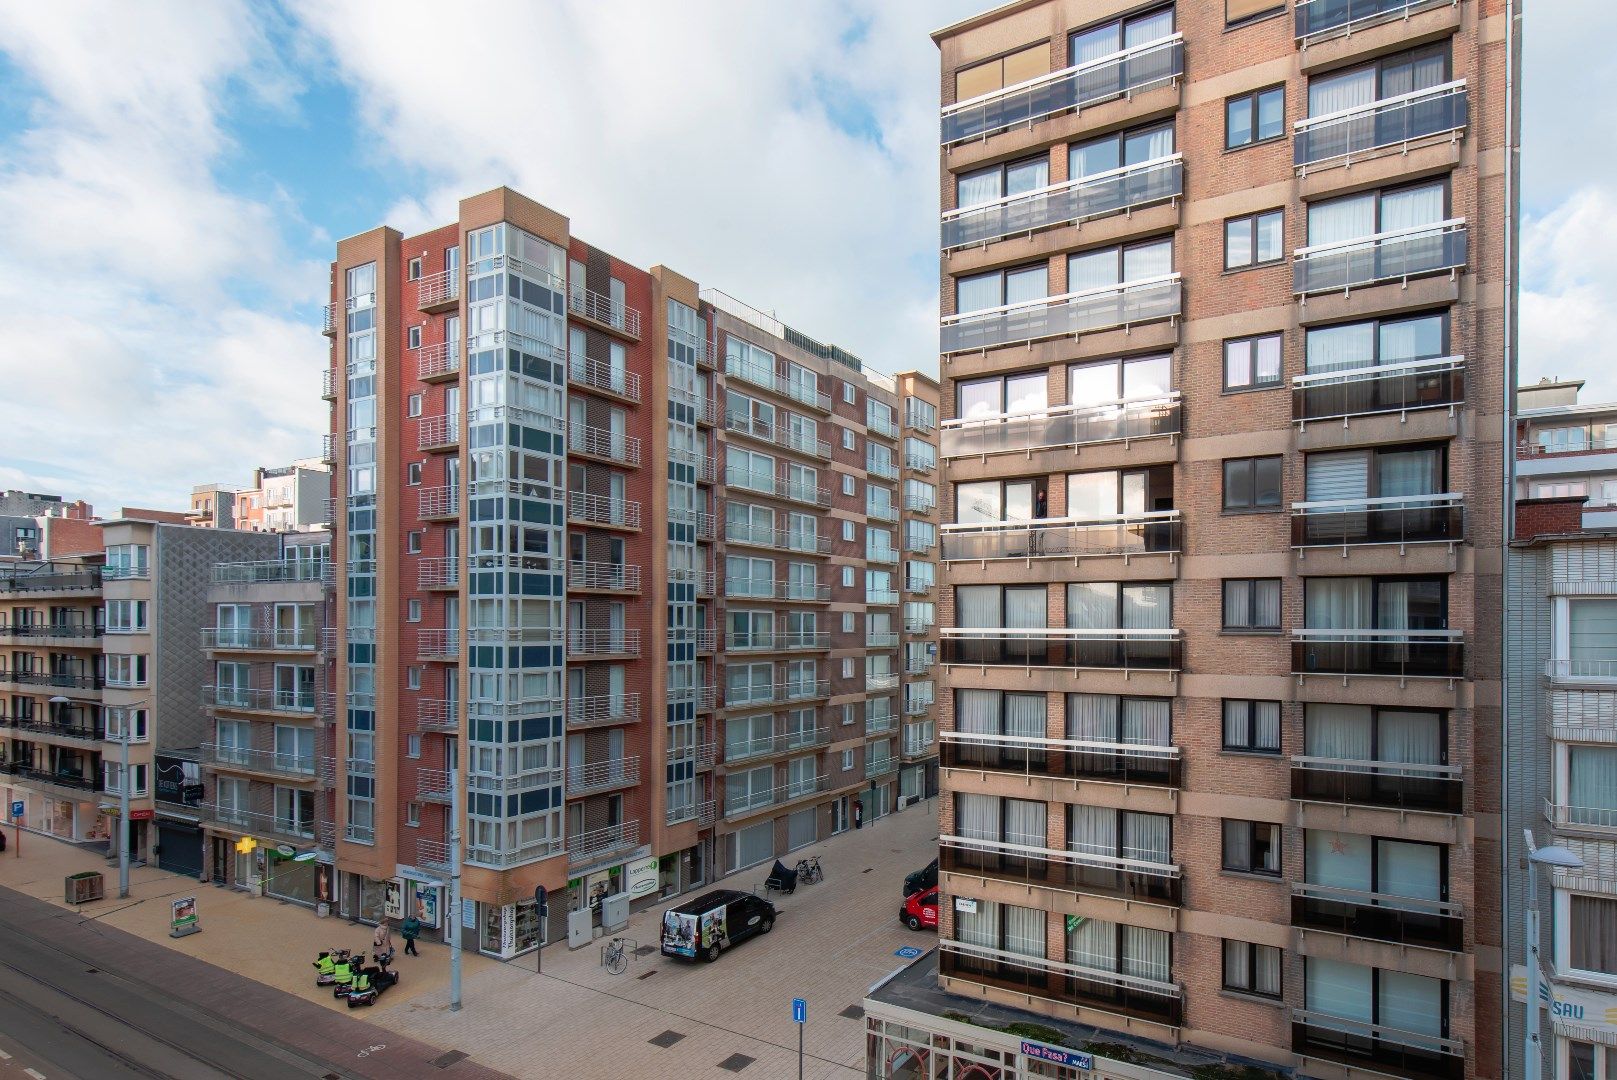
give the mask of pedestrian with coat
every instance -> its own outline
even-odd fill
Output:
[[[373,937],[373,950],[378,953],[383,953],[391,950],[392,944],[390,925],[389,920],[384,916],[378,924]]]
[[[412,914],[404,919],[401,928],[401,934],[405,942],[405,954],[419,956],[416,947],[416,941],[420,933],[421,927],[420,921]]]

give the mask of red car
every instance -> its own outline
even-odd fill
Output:
[[[911,930],[931,929],[936,931],[938,924],[939,891],[937,885],[910,895],[905,901],[901,911],[901,921]]]

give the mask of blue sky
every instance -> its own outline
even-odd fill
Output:
[[[639,265],[664,263],[855,351],[881,370],[936,366],[936,194],[936,53],[927,32],[986,6],[984,0],[827,0],[814,6],[703,0],[678,5],[562,0],[541,4],[469,0],[456,21],[418,3],[219,0],[128,5],[0,0],[0,216],[13,225],[0,233],[0,299],[14,315],[0,324],[0,360],[9,387],[0,410],[12,438],[0,458],[0,485],[81,495],[100,505],[178,505],[196,482],[245,483],[252,467],[316,453],[327,415],[317,389],[327,347],[316,326],[333,241],[385,222],[408,232],[450,219],[457,197],[505,182],[569,214],[579,235]],[[1566,109],[1567,100],[1614,100],[1617,68],[1588,29],[1605,11],[1595,0],[1533,0],[1527,17],[1523,375],[1588,376],[1590,400],[1617,398],[1603,327],[1617,286],[1617,122],[1611,109]],[[491,24],[503,28],[497,43],[478,36]]]

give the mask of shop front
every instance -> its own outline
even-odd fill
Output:
[[[340,916],[375,925],[386,915],[389,890],[398,888],[396,879],[372,879],[359,874],[339,870],[340,905],[339,910]]]
[[[24,803],[24,827],[60,839],[81,842],[107,841],[111,835],[110,823],[104,818],[96,801],[78,801],[46,795],[26,787],[16,786],[0,786],[0,791],[4,791],[8,823],[10,804],[19,801]]]
[[[317,851],[313,849],[299,851],[290,845],[260,846],[264,862],[263,890],[266,895],[313,908],[322,898],[323,879],[329,877],[329,867],[319,861]]]
[[[474,906],[467,904],[467,914],[475,914],[478,930],[478,947],[481,952],[502,959],[510,959],[532,951],[545,943],[544,929],[534,899],[530,897],[517,903],[501,905],[479,902]]]
[[[412,915],[421,923],[423,937],[437,937],[447,942],[447,929],[441,914],[446,908],[447,891],[442,883],[417,872],[407,871],[391,881],[384,907],[385,914],[396,925]]]

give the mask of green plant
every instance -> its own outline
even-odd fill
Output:
[[[941,1014],[942,1018],[961,1023],[973,1023],[970,1017],[963,1013],[956,1011],[948,1011]]]
[[[1145,1064],[1155,1059],[1143,1054],[1132,1047],[1122,1044],[1099,1042],[1090,1042],[1081,1047],[1084,1051],[1099,1057],[1104,1057],[1117,1062],[1128,1064]]]
[[[1068,1046],[1067,1037],[1064,1033],[1056,1029],[1035,1023],[1014,1022],[1002,1028],[1004,1032],[1025,1039],[1057,1046]]]

